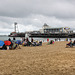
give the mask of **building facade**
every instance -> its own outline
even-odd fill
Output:
[[[41,30],[40,28],[40,32],[43,33],[72,33],[74,31],[70,30],[70,28],[66,27],[53,28],[49,26],[46,24],[44,24],[42,28]]]

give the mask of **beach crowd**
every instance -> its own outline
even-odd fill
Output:
[[[14,37],[12,41],[9,37],[9,39],[4,41],[0,40],[0,50],[10,50],[8,49],[12,50],[17,48],[20,49],[21,48],[20,45],[25,46],[41,46],[42,45],[42,41],[40,40],[41,41],[36,41],[32,39],[34,38],[31,38],[31,43],[28,38],[21,40],[16,40]]]
[[[16,48],[21,49],[20,45],[25,46],[42,46],[42,41],[40,40],[41,41],[36,40],[35,41],[32,37],[30,42],[28,38],[20,40],[16,40],[13,36],[13,40],[12,41],[9,37],[9,39],[4,41],[0,40],[0,50],[9,50],[18,49]],[[66,44],[66,48],[75,46],[75,40],[72,42],[71,38],[69,42],[69,43]],[[47,45],[52,44],[54,44],[54,40],[52,40],[49,41],[49,39],[47,39],[47,43],[48,41]],[[56,39],[55,39],[56,42],[58,40]],[[67,38],[66,41],[68,41]],[[60,42],[60,39],[59,40]]]

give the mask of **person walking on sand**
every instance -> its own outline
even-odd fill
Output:
[[[33,38],[31,38],[31,42],[33,42]]]

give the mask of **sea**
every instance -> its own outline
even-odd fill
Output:
[[[56,41],[54,40],[57,39],[57,41],[62,41],[66,41],[66,38],[60,38],[61,39],[59,40],[59,38],[38,38],[33,38],[33,40],[41,41],[40,40],[43,42],[47,42],[47,39],[49,39],[49,41],[52,40]],[[9,37],[12,41],[13,39],[13,37],[4,36],[0,36],[0,40],[4,41],[9,39]],[[24,37],[20,38],[22,37],[15,37],[16,40],[20,40],[24,39]],[[68,38],[68,42],[70,39],[73,41],[75,40],[75,38]],[[31,41],[31,38],[29,36],[29,41]]]

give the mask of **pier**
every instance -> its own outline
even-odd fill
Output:
[[[38,31],[25,32],[21,33],[18,31],[17,33],[17,27],[16,29],[17,23],[16,21],[14,24],[14,32],[10,33],[11,34],[7,36],[12,37],[25,37],[25,34],[28,34],[30,38],[31,37],[44,38],[75,38],[75,32],[72,31],[74,30],[69,30],[71,29],[67,27],[63,27],[55,28],[53,26],[53,28],[49,26],[45,23],[42,28],[43,29],[41,29]]]
[[[52,33],[48,34],[46,33],[34,34],[33,33],[29,36],[32,37],[37,37],[50,38],[75,38],[75,33]]]
[[[29,35],[29,37],[33,37],[42,38],[75,38],[75,33],[28,33]],[[27,33],[15,33],[17,34],[12,36],[12,34],[8,36],[11,37],[25,37],[25,34]]]

